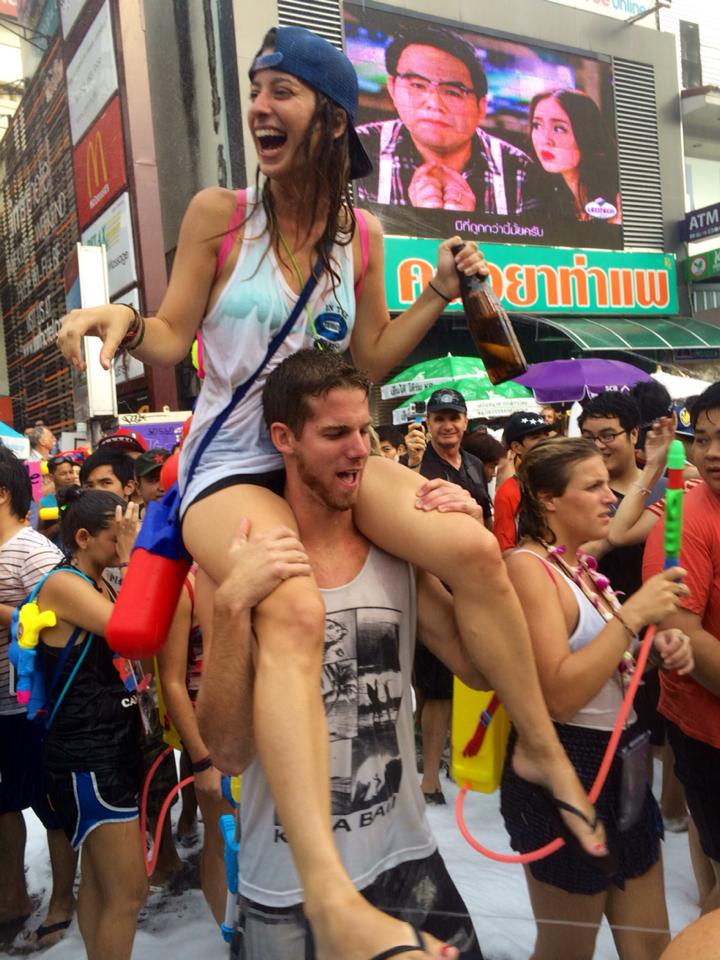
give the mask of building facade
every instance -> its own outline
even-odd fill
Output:
[[[386,162],[373,183],[355,185],[357,200],[379,216],[386,232],[386,285],[390,311],[404,310],[431,275],[437,244],[448,235],[476,240],[486,252],[494,287],[516,319],[518,333],[530,361],[590,352],[652,362],[711,358],[720,347],[718,329],[693,315],[692,290],[678,264],[688,253],[679,231],[687,210],[713,203],[717,172],[687,117],[692,113],[703,125],[718,70],[717,19],[703,0],[675,0],[671,13],[646,0],[511,0],[494,5],[452,0],[290,0],[121,3],[117,0],[18,0],[19,21],[45,38],[46,49],[24,44],[28,88],[0,154],[5,261],[0,270],[0,293],[16,424],[22,427],[44,406],[54,427],[70,423],[75,414],[72,379],[52,343],[72,286],[66,271],[75,243],[106,244],[111,298],[153,312],[162,299],[184,209],[197,189],[216,184],[243,185],[254,178],[253,141],[243,134],[243,111],[249,92],[248,68],[266,30],[273,25],[302,24],[344,47],[358,70],[361,88],[360,123],[369,142],[397,132],[410,170],[415,142],[390,93],[384,52],[396,35],[428,22],[472,45],[484,66],[489,91],[472,150],[483,184],[467,168],[453,210],[414,206],[411,183],[393,182]],[[577,92],[607,133],[602,151],[603,177],[569,208],[556,175],[544,168],[529,131],[532,98],[560,88]],[[189,361],[175,371],[144,370],[138,363],[116,368],[120,410],[187,406],[199,386]],[[453,304],[412,358],[472,350],[460,307]],[[499,175],[491,160],[520,152],[534,188]],[[680,94],[682,78],[695,82],[700,57],[702,85]]]

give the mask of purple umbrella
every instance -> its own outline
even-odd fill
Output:
[[[639,381],[648,381],[652,379],[649,374],[634,366],[622,361],[597,358],[583,358],[579,359],[557,360],[530,365],[526,373],[515,378],[516,382],[532,389],[535,398],[539,403],[568,402],[580,400],[586,395],[593,396],[610,389],[627,389]]]

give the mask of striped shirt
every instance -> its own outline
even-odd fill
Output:
[[[470,162],[462,174],[476,197],[475,213],[515,216],[534,206],[523,197],[527,170],[532,161],[525,153],[503,140],[478,128],[472,141]],[[371,123],[356,128],[360,139],[373,164],[373,172],[367,177],[357,181],[356,188],[359,201],[389,205],[412,205],[409,195],[409,189],[414,173],[425,161],[417,149],[408,130],[400,120]]]
[[[62,552],[43,535],[29,528],[24,528],[0,547],[0,603],[15,607],[24,600],[44,575],[55,567],[63,558]],[[19,705],[15,696],[14,673],[8,661],[9,628],[0,625],[0,716],[23,713],[26,708]]]

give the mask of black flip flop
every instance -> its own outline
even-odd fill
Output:
[[[561,835],[570,849],[606,876],[611,877],[617,872],[618,864],[616,855],[608,850],[605,855],[600,857],[594,856],[585,849],[577,837],[567,826],[561,815],[560,811],[567,812],[581,819],[593,832],[596,828],[599,820],[596,812],[592,820],[575,806],[555,797],[550,791],[543,787],[538,787],[552,810],[552,819]]]
[[[40,926],[33,931],[37,942],[38,942],[45,937],[57,932],[67,930],[72,922],[72,917],[70,919]]]
[[[394,957],[417,950],[425,951],[426,947],[422,933],[415,925],[408,924],[416,940],[415,944],[411,945],[397,946],[384,951],[372,957],[371,960],[389,960]]]

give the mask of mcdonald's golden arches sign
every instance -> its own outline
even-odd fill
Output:
[[[80,224],[83,229],[114,199],[126,183],[126,172],[121,112],[119,99],[116,95],[78,144],[74,151],[74,167],[77,207]]]

